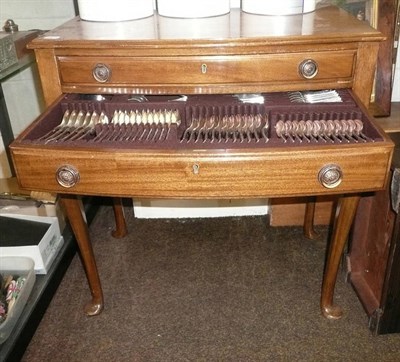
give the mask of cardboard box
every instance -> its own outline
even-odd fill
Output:
[[[32,258],[34,261],[34,269],[37,274],[46,274],[52,263],[55,257],[61,248],[64,241],[61,234],[57,217],[41,217],[29,215],[13,214],[8,214],[2,213],[0,216],[0,234],[2,235],[0,241],[0,257],[11,256],[23,256]]]

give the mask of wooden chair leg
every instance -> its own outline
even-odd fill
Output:
[[[113,209],[115,218],[115,222],[116,228],[112,232],[112,236],[115,238],[122,238],[126,236],[127,234],[127,228],[126,223],[123,206],[122,199],[123,198],[116,197],[114,198],[113,199]]]
[[[315,213],[316,199],[315,197],[311,197],[307,199],[306,206],[305,215],[304,219],[303,230],[305,237],[306,237],[313,240],[317,238],[320,235],[315,231],[314,226],[314,219]]]

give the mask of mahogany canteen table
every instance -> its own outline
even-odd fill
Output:
[[[97,315],[103,308],[103,294],[80,197],[86,195],[114,197],[117,225],[116,236],[124,236],[125,228],[120,200],[124,197],[147,198],[208,199],[270,198],[327,195],[337,195],[338,205],[322,281],[321,310],[325,318],[340,319],[343,310],[333,302],[335,284],[342,252],[362,193],[385,189],[394,145],[367,114],[374,77],[379,42],[385,38],[380,33],[339,8],[326,6],[310,14],[280,17],[281,26],[277,27],[274,18],[245,14],[234,8],[229,15],[202,20],[172,19],[155,15],[145,19],[116,23],[84,22],[78,17],[34,40],[29,46],[34,49],[48,110],[23,132],[10,147],[21,188],[58,193],[77,240],[90,287],[92,298],[85,308],[87,315]],[[168,104],[170,96],[179,112],[168,121],[168,135],[154,143],[121,141],[93,142],[101,133],[140,125],[122,126],[108,123],[119,102],[132,114],[132,107],[149,107],[155,104]],[[340,114],[343,108],[349,109],[345,117],[360,117],[367,137],[344,135],[323,141],[325,135],[289,136],[282,133],[279,117],[286,117],[290,109],[312,117],[324,114],[324,108],[331,109],[330,114]],[[42,142],[45,133],[53,132],[68,107],[108,113],[108,121],[96,126],[103,130],[96,136],[76,142]],[[285,104],[288,92],[320,90],[335,89],[346,98],[342,105]],[[241,141],[232,138],[237,133],[222,133],[220,123],[234,116],[227,110],[239,108],[240,117],[264,121],[263,129],[241,131]],[[215,123],[211,132],[199,133],[188,131],[191,111],[194,117],[205,109],[211,112]],[[265,96],[265,104],[242,104],[236,98],[253,92]],[[250,116],[241,114],[252,107],[256,112]],[[213,143],[206,139],[211,133],[219,140]],[[206,138],[201,142],[190,140],[200,136]],[[176,95],[186,95],[180,100],[176,100]],[[234,106],[224,106],[226,102],[233,102]],[[264,131],[269,134],[260,141]],[[312,206],[308,215],[312,220]]]

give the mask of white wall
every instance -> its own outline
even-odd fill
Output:
[[[395,68],[394,79],[393,90],[392,97],[392,101],[396,102],[400,102],[400,49],[397,50],[397,51],[396,70]]]
[[[42,29],[52,29],[75,16],[73,2],[73,0],[0,0],[0,5],[1,23],[4,24],[5,20],[12,18],[19,26],[19,30]]]
[[[0,23],[2,28],[7,19],[13,19],[21,31],[34,29],[49,30],[61,24],[75,16],[73,0],[0,0]],[[44,103],[42,99],[39,84],[37,70],[35,66],[31,66],[7,79],[2,83],[6,102],[15,137],[42,112]],[[3,144],[1,140],[0,145],[0,178],[5,178],[11,176]]]

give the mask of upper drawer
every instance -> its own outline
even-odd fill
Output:
[[[106,85],[106,87],[123,85],[130,86],[157,86],[181,84],[186,85],[207,85],[262,84],[270,85],[306,82],[351,82],[353,76],[356,51],[351,50],[332,52],[316,52],[281,54],[214,56],[208,56],[156,57],[117,57],[101,56],[97,57],[60,56],[58,59],[61,82],[63,86],[81,85],[92,86]]]

